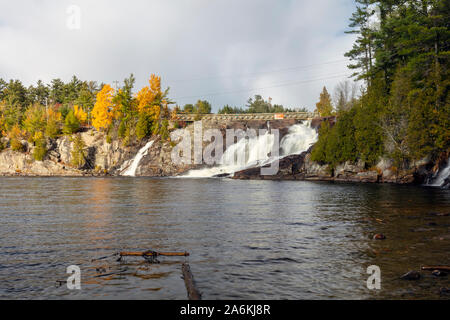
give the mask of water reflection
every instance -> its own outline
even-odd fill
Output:
[[[160,264],[149,264],[141,259],[128,258],[120,262],[113,258],[92,262],[94,258],[105,256],[121,250],[144,250],[187,251],[192,254],[188,259],[199,287],[207,299],[267,299],[386,298],[440,298],[436,290],[449,284],[449,278],[434,278],[427,273],[419,283],[401,282],[398,275],[426,264],[449,264],[450,240],[450,217],[433,215],[432,212],[447,212],[450,205],[450,194],[443,190],[395,186],[263,181],[238,181],[215,179],[202,180],[107,178],[80,179],[58,178],[45,179],[3,178],[0,182],[1,235],[0,270],[0,298],[120,298],[143,299],[186,299],[186,292],[179,272],[184,258],[163,258]],[[65,268],[73,263],[79,265],[83,273],[83,291],[76,292],[54,287],[55,279],[66,279]],[[381,267],[384,288],[376,294],[366,289],[366,267],[374,264]],[[371,240],[375,232],[387,235],[386,241]]]

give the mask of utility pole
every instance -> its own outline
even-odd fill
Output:
[[[115,89],[117,93],[119,83],[120,82],[116,80],[112,82],[115,84]]]

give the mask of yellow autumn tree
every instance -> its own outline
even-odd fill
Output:
[[[60,132],[62,117],[61,113],[56,111],[52,108],[49,108],[47,114],[47,122],[45,130],[46,137],[47,136],[51,138],[56,138]]]
[[[149,81],[149,86],[144,87],[139,91],[137,95],[138,105],[138,109],[139,113],[145,113],[151,116],[152,120],[159,119],[161,111],[161,101],[165,94],[161,90],[161,77],[159,77],[154,74],[152,74]]]
[[[75,117],[79,120],[81,124],[85,124],[88,115],[87,114],[80,106],[76,105],[74,105],[74,113]]]
[[[333,107],[330,94],[328,92],[326,88],[327,87],[324,87],[322,92],[320,95],[320,100],[316,105],[316,110],[320,115],[322,117],[327,117],[332,115],[333,111]]]
[[[98,130],[104,129],[108,128],[111,124],[114,118],[114,108],[112,100],[113,100],[114,90],[110,85],[107,84],[103,86],[102,90],[98,92],[96,102],[92,111],[92,123],[94,127]]]

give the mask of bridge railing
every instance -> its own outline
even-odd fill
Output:
[[[177,114],[176,119],[180,121],[213,120],[226,120],[230,121],[235,120],[264,120],[268,121],[273,120],[294,119],[297,120],[308,120],[313,119],[319,117],[319,114],[315,112],[289,112],[285,113],[266,113],[244,114]]]

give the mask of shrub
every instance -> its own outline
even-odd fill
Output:
[[[73,110],[71,110],[67,115],[65,119],[63,130],[63,133],[68,135],[76,133],[79,130],[80,126],[80,122],[76,116]]]
[[[35,141],[35,148],[33,152],[33,158],[37,161],[43,161],[47,153],[46,142],[42,135],[40,138]]]
[[[79,135],[75,135],[73,139],[72,138],[73,146],[71,153],[72,159],[72,163],[75,167],[80,168],[84,166],[86,162],[87,151],[86,150],[86,145],[81,136]]]
[[[125,121],[122,120],[120,123],[118,130],[118,136],[123,139],[124,137],[125,139],[127,128]]]
[[[170,135],[169,136],[169,131],[168,126],[169,128],[169,123],[167,119],[163,120],[162,125],[160,131],[161,138],[163,141],[168,140]]]
[[[25,147],[21,142],[20,140],[16,138],[12,138],[10,141],[11,149],[14,151],[20,152],[24,152],[25,151]]]

